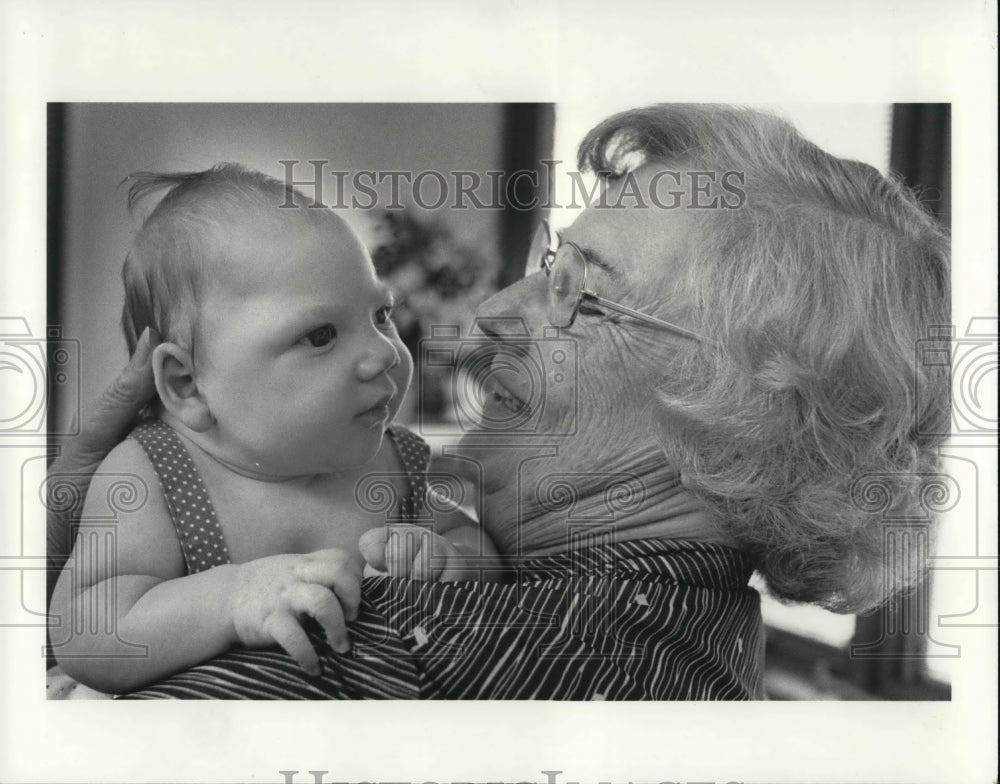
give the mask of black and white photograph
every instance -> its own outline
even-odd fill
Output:
[[[66,16],[9,6],[9,63],[27,57],[23,80],[5,71],[6,160],[0,435],[5,504],[3,578],[3,781],[635,781],[996,781],[996,11],[970,2],[897,19],[890,3],[797,10],[775,1],[756,13],[721,2],[699,10],[651,6],[440,7],[424,18],[386,2],[362,9],[210,7],[196,30],[181,13],[105,5],[75,34],[84,6],[65,4]],[[821,24],[839,25],[823,47],[811,42]],[[748,43],[752,26],[767,23],[767,42]]]

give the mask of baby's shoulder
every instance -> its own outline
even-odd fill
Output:
[[[142,446],[137,441],[127,438],[111,450],[99,466],[91,479],[88,491],[88,504],[102,497],[110,507],[123,503],[130,507],[135,499],[148,499],[150,495],[158,493],[159,487],[156,471]]]
[[[152,465],[144,449],[138,441],[129,434],[108,453],[101,465],[102,468],[106,466],[118,468],[133,466],[155,473]]]
[[[81,540],[91,547],[105,535],[114,536],[118,574],[145,574],[168,579],[185,574],[184,562],[174,526],[156,471],[142,446],[132,438],[127,438],[115,447],[104,459],[91,479],[80,523],[80,533],[91,532],[102,536],[81,536]]]

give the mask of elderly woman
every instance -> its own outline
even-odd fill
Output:
[[[605,199],[583,212],[555,243],[543,229],[527,262],[526,277],[481,305],[477,323],[495,350],[483,430],[466,434],[460,452],[481,470],[484,525],[514,569],[508,582],[423,583],[387,577],[367,578],[350,654],[336,654],[316,638],[323,660],[323,675],[308,679],[283,652],[235,650],[132,695],[138,697],[360,698],[747,699],[761,696],[762,633],[758,594],[746,584],[756,568],[776,596],[847,612],[868,609],[919,581],[923,565],[887,552],[895,540],[882,534],[882,515],[859,504],[854,484],[870,474],[894,476],[896,515],[916,507],[920,475],[934,469],[939,434],[946,431],[950,395],[943,379],[924,376],[915,347],[928,328],[949,321],[949,244],[941,228],[904,188],[865,164],[833,158],[802,138],[786,122],[754,112],[709,106],[658,106],[618,114],[592,130],[580,147],[580,163],[608,180]],[[111,399],[55,471],[86,474],[150,394],[147,347],[141,347]],[[526,374],[504,370],[526,361],[539,362],[542,390],[528,388]],[[54,520],[53,551],[65,553],[65,525]],[[531,427],[491,432],[490,422],[529,422]]]

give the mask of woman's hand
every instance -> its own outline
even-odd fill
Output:
[[[359,550],[369,566],[392,577],[407,577],[417,580],[453,581],[466,578],[463,554],[446,538],[420,526],[405,524],[391,524],[367,531],[359,538]]]
[[[65,445],[48,470],[47,540],[49,583],[49,597],[61,569],[71,550],[73,525],[80,515],[91,477],[104,458],[123,438],[143,407],[154,398],[155,388],[151,360],[153,350],[160,340],[155,331],[147,328],[140,337],[133,355],[121,373],[103,393],[86,417],[82,420],[79,434]]]
[[[308,674],[320,675],[319,658],[301,625],[301,616],[311,616],[324,628],[328,642],[335,652],[345,653],[351,647],[345,622],[356,619],[360,603],[362,569],[355,559],[343,549],[328,549],[306,554],[269,556],[239,565],[232,600],[231,612],[236,636],[247,647],[256,648],[279,644]]]

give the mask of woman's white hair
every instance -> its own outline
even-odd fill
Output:
[[[613,116],[592,130],[580,147],[580,165],[595,171],[618,171],[638,159],[741,174],[746,200],[738,209],[690,210],[695,229],[679,294],[698,308],[694,324],[710,340],[699,351],[681,352],[665,371],[661,389],[663,446],[692,489],[705,501],[764,576],[772,593],[783,599],[819,604],[840,612],[867,610],[920,581],[926,565],[897,551],[905,545],[884,531],[885,511],[859,499],[858,485],[867,477],[890,477],[893,518],[927,518],[919,495],[937,464],[939,443],[949,427],[950,397],[947,374],[927,373],[918,360],[918,343],[932,328],[950,324],[950,242],[945,230],[904,186],[867,165],[826,154],[779,118],[749,110],[717,106],[667,105],[638,109]]]

